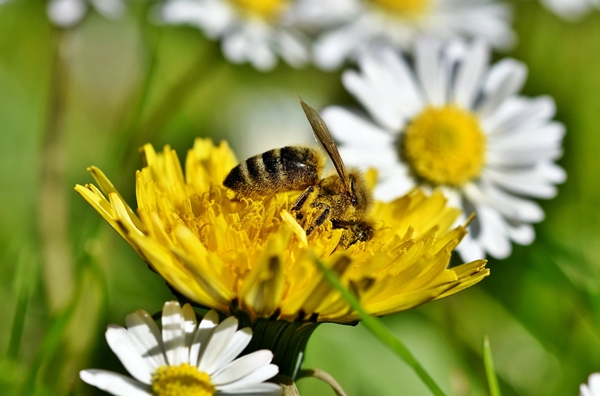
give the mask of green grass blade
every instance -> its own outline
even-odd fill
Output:
[[[342,295],[349,303],[353,309],[357,311],[361,321],[366,328],[381,342],[399,357],[403,360],[412,368],[434,395],[439,396],[446,396],[440,388],[401,341],[382,324],[380,320],[366,313],[362,308],[357,298],[342,285],[337,276],[323,265],[321,261],[317,259],[316,262],[319,268],[323,273],[325,277]]]
[[[487,335],[483,338],[483,356],[486,374],[489,386],[491,396],[501,396],[501,394],[497,376],[493,360],[489,339]]]

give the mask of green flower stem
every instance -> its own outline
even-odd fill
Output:
[[[501,394],[497,376],[491,350],[489,339],[487,335],[483,338],[483,356],[486,374],[490,391],[490,396],[501,396]]]
[[[401,341],[384,326],[381,321],[367,314],[362,308],[357,298],[344,287],[340,282],[338,278],[331,270],[327,269],[319,259],[315,259],[319,268],[323,273],[325,277],[341,294],[349,303],[354,310],[356,310],[362,323],[375,337],[409,365],[421,379],[434,395],[439,396],[446,396],[440,388]]]
[[[68,304],[74,290],[75,275],[74,266],[69,239],[69,209],[68,198],[69,190],[66,186],[65,166],[66,162],[65,115],[65,109],[68,86],[67,66],[65,56],[65,46],[69,43],[70,31],[62,29],[55,29],[53,59],[50,85],[49,89],[48,112],[42,139],[39,168],[39,179],[37,224],[41,246],[43,276],[43,280],[51,312],[55,313],[64,308]]]
[[[329,385],[337,396],[347,396],[345,392],[341,386],[331,375],[324,371],[319,369],[305,369],[301,370],[298,376],[298,379],[311,377],[322,381]]]

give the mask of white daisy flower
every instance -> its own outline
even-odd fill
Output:
[[[581,18],[593,8],[600,8],[600,0],[541,0],[542,4],[556,14],[568,20],[574,21]]]
[[[289,64],[295,67],[303,66],[309,59],[308,41],[291,23],[292,17],[296,11],[293,2],[289,0],[167,0],[157,8],[158,19],[167,24],[186,24],[198,27],[211,39],[222,39],[222,49],[226,58],[233,63],[250,63],[257,69],[266,71],[276,66],[279,55]]]
[[[104,16],[110,19],[114,19],[122,15],[125,8],[123,0],[50,0],[47,5],[47,10],[48,16],[52,23],[58,26],[65,27],[71,27],[77,25],[83,18],[89,10],[90,4],[97,11]]]
[[[237,330],[238,320],[232,316],[220,323],[216,311],[210,310],[198,325],[193,309],[187,303],[182,309],[176,301],[165,303],[162,315],[162,332],[147,312],[141,310],[127,316],[127,328],[109,326],[105,336],[110,347],[133,378],[116,373],[95,369],[84,370],[79,373],[82,380],[114,395],[130,396],[225,395],[282,395],[281,386],[263,382],[278,374],[278,367],[270,363],[274,355],[268,350],[260,350],[235,359],[248,345],[252,337],[251,328]]]
[[[589,376],[588,380],[588,384],[580,384],[580,396],[600,396],[600,373],[594,373]]]
[[[390,49],[381,49],[365,55],[359,59],[360,71],[350,70],[343,74],[343,85],[364,106],[371,119],[336,106],[325,109],[322,115],[341,145],[340,151],[346,162],[379,169],[380,181],[375,193],[379,199],[389,200],[404,194],[415,186],[441,189],[448,197],[451,205],[461,207],[467,216],[474,211],[477,215],[470,226],[470,233],[457,248],[466,261],[484,257],[486,252],[497,258],[506,258],[511,252],[510,240],[520,244],[530,244],[534,238],[534,230],[531,224],[543,220],[545,214],[538,204],[523,197],[552,198],[558,193],[555,184],[565,181],[565,172],[553,162],[562,155],[561,143],[565,130],[563,125],[551,120],[555,113],[554,101],[550,97],[528,98],[517,95],[524,83],[527,72],[526,66],[512,59],[505,59],[492,66],[488,67],[489,49],[482,41],[469,46],[457,40],[445,46],[435,40],[420,40],[416,46],[414,66]]]
[[[300,0],[301,14],[305,21],[320,21],[319,23],[330,28],[315,42],[314,49],[315,62],[321,67],[327,69],[337,68],[347,59],[355,59],[369,48],[383,44],[406,50],[411,48],[416,38],[423,35],[446,40],[456,37],[478,37],[486,40],[496,48],[508,48],[514,43],[514,34],[510,28],[511,11],[508,5],[495,0]]]

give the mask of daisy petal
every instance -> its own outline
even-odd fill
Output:
[[[184,327],[184,319],[182,310],[178,302],[172,301],[164,304],[162,316],[162,334],[165,351],[169,365],[177,366],[183,363],[189,363],[189,357],[186,353]]]
[[[329,127],[333,136],[341,142],[347,144],[351,144],[364,147],[364,146],[371,147],[385,146],[393,144],[394,138],[391,134],[372,123],[366,119],[343,108],[336,106],[332,106],[322,110],[321,115]]]
[[[230,343],[236,331],[238,324],[238,320],[234,317],[228,317],[215,328],[201,357],[198,368],[200,370],[212,375],[215,371],[219,369],[215,364],[219,359],[220,355],[224,352]]]
[[[200,323],[194,337],[192,345],[190,349],[190,364],[197,366],[200,359],[206,349],[207,344],[213,331],[219,323],[219,318],[217,312],[211,309],[204,317]]]
[[[479,115],[484,116],[492,113],[509,97],[516,94],[522,87],[525,81],[527,74],[527,69],[525,65],[513,59],[504,59],[493,66],[484,85],[483,90],[484,98],[477,110]]]
[[[85,382],[102,390],[117,396],[150,396],[152,395],[150,387],[128,377],[120,374],[102,370],[92,369],[80,371],[80,378]]]
[[[268,350],[260,350],[246,355],[234,361],[211,376],[213,383],[217,386],[221,386],[234,383],[241,380],[250,375],[253,383],[259,383],[271,378],[279,372],[277,366],[269,364],[273,358],[273,353]]]
[[[141,310],[127,316],[126,319],[127,330],[133,338],[137,339],[143,347],[145,351],[144,356],[151,360],[151,366],[155,369],[166,364],[166,360],[163,349],[162,340],[158,327],[147,312]]]
[[[482,41],[477,41],[473,46],[467,57],[459,67],[458,74],[456,80],[453,99],[456,104],[466,109],[471,109],[480,87],[482,77],[488,66],[490,52],[488,46]]]
[[[146,353],[143,346],[135,339],[131,335],[127,330],[118,326],[109,326],[105,335],[107,342],[111,349],[119,359],[123,365],[132,376],[139,381],[145,384],[150,384],[152,375],[155,369],[150,358],[144,357]]]

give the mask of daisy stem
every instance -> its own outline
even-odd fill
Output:
[[[366,328],[381,342],[403,360],[412,368],[434,395],[439,396],[445,396],[445,394],[402,342],[383,325],[380,320],[366,313],[362,308],[358,299],[341,284],[338,277],[330,270],[317,258],[315,258],[316,264],[323,273],[325,277],[332,285],[337,290],[338,290],[350,305],[358,314],[361,321]]]
[[[345,392],[341,386],[331,375],[324,371],[319,369],[304,369],[300,371],[300,372],[297,378],[298,379],[310,377],[321,380],[330,386],[333,390],[336,396],[346,396]]]
[[[65,107],[67,95],[68,81],[65,48],[69,41],[69,30],[56,29],[53,39],[53,56],[49,91],[48,112],[42,139],[41,156],[39,166],[39,179],[38,208],[37,219],[42,255],[43,280],[47,294],[51,311],[56,312],[64,308],[72,296],[75,278],[72,255],[69,242],[68,221],[69,210],[65,171],[66,146],[65,129]]]
[[[497,376],[491,350],[489,339],[487,335],[485,335],[483,341],[483,356],[485,369],[490,391],[490,396],[501,396],[501,394]]]

